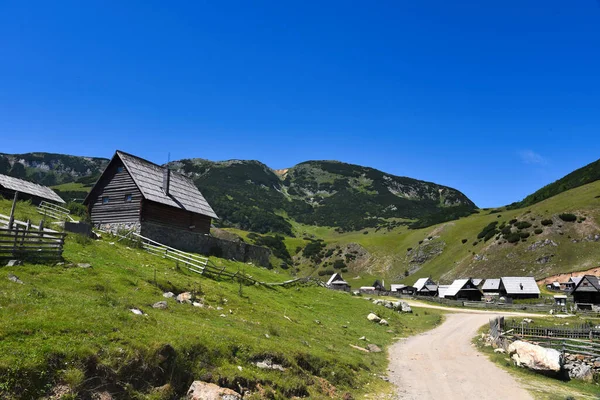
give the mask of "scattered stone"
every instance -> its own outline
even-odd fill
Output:
[[[190,304],[192,303],[191,298],[192,300],[192,294],[189,292],[185,292],[178,295],[177,294],[176,301],[179,303],[186,303]]]
[[[243,370],[242,366],[237,366],[237,368],[239,371],[243,371]]]
[[[227,316],[225,314],[220,314],[219,316],[224,318]]]
[[[111,394],[107,391],[103,391],[101,392],[96,392],[92,393],[91,398],[93,400],[113,400],[113,398]]]
[[[321,321],[320,320],[316,320],[314,321],[315,323],[320,325],[321,323]]]
[[[403,301],[401,303],[401,311],[404,312],[408,313],[412,313],[412,310],[408,303],[407,303]]]
[[[382,318],[379,322],[380,325],[388,326],[389,324],[387,320],[383,319]]]
[[[534,323],[533,322],[533,320],[529,318],[524,318],[523,321],[523,323],[528,324]]]
[[[87,263],[77,263],[76,265],[80,268],[86,269],[91,268],[92,268],[91,264]]]
[[[495,351],[493,352],[498,353],[506,353],[506,351],[502,348],[497,348],[493,350]]]
[[[152,306],[152,308],[159,309],[167,309],[168,305],[166,301],[161,301],[154,303]]]
[[[367,347],[368,351],[373,353],[377,353],[382,352],[382,350],[381,348],[374,344],[368,344]]]
[[[580,364],[569,370],[569,378],[574,379],[582,380],[588,382],[592,382],[594,374],[593,369],[589,365],[585,364]]]
[[[217,308],[216,306],[216,310],[219,311],[223,310],[223,307],[218,306]]]
[[[512,355],[512,359],[516,362],[517,366],[521,366],[537,371],[560,372],[562,365],[562,360],[561,353],[554,349],[550,349],[522,341],[515,341],[509,345],[508,352]]]
[[[203,308],[204,306],[205,305],[199,302],[194,302],[191,304],[195,307]]]
[[[18,284],[24,284],[24,282],[19,279],[16,275],[12,274],[8,274],[8,280]]]
[[[236,392],[230,389],[220,387],[214,384],[200,381],[194,381],[188,390],[186,398],[188,400],[241,400],[242,396]]]
[[[140,311],[142,310],[135,308],[133,308],[129,310],[131,311],[131,312],[137,315],[144,315],[143,311]]]
[[[171,298],[175,297],[175,294],[172,292],[165,292],[164,294],[163,292],[163,297],[167,298]]]
[[[21,261],[17,260],[9,260],[6,266],[10,267],[17,266],[22,264]]]
[[[527,250],[532,251],[546,246],[550,246],[557,247],[557,243],[552,240],[548,239],[544,239],[546,240],[537,241],[535,242],[527,248]],[[563,233],[559,231],[559,235]]]
[[[363,336],[358,339],[360,340],[366,340],[366,338],[367,337]]]
[[[368,320],[374,322],[378,322],[382,319],[376,315],[377,314],[371,313],[367,315],[367,318]]]
[[[268,340],[270,337],[270,335],[269,334],[265,334],[265,336]]]
[[[259,368],[263,369],[267,369],[278,370],[283,372],[286,370],[283,366],[279,364],[273,363],[271,359],[265,359],[265,360],[257,362],[254,364]]]

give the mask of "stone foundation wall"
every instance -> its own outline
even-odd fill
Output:
[[[139,234],[168,246],[184,251],[209,255],[216,255],[223,258],[244,262],[249,262],[264,267],[268,267],[270,263],[270,258],[271,252],[268,248],[251,245],[241,242],[235,242],[214,237],[209,235],[191,232],[159,224],[147,222],[143,222]]]
[[[139,234],[141,230],[141,226],[140,222],[129,222],[127,223],[105,223],[97,224],[99,223],[94,224],[94,228],[114,234],[118,233],[122,234],[125,232],[133,231]]]
[[[588,381],[592,381],[600,376],[600,357],[564,352],[564,369],[568,371],[570,378],[576,379],[580,379]]]

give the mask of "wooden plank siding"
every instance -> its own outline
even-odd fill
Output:
[[[176,208],[150,201],[144,201],[142,209],[142,222],[148,222],[162,224],[187,230],[192,232],[208,234],[210,232],[211,218],[207,216]]]
[[[140,221],[142,194],[136,185],[129,173],[120,160],[116,159],[107,168],[106,173],[102,176],[101,181],[96,184],[91,200],[89,204],[92,223],[123,223],[136,222]],[[103,205],[103,197],[108,197],[108,203]],[[126,201],[127,194],[132,196],[131,202]]]

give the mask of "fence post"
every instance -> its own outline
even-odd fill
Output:
[[[17,225],[15,225],[14,229],[14,233],[13,252],[13,257],[16,258],[17,258],[17,244],[18,238],[19,226]]]

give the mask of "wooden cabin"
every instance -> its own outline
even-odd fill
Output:
[[[88,208],[92,223],[102,229],[114,232],[119,229],[141,231],[145,223],[201,234],[209,234],[212,219],[218,217],[195,185],[190,179],[180,174],[146,160],[118,150],[84,201]],[[153,238],[159,242],[161,238]]]
[[[341,274],[339,273],[334,273],[327,282],[326,285],[329,289],[346,291],[350,291],[350,285],[343,279]]]
[[[502,277],[500,280],[499,290],[500,296],[507,297],[513,299],[523,299],[540,298],[540,290],[534,278],[535,277]]]
[[[376,280],[373,284],[372,286],[374,287],[376,291],[386,291],[386,290],[384,286],[379,280]]]
[[[399,293],[405,295],[414,295],[414,294],[416,290],[414,287],[402,284],[391,284],[390,292],[395,293]]]
[[[66,202],[50,188],[31,182],[6,175],[0,174],[0,195],[8,199],[31,200],[33,204],[38,204],[43,200],[61,204]]]
[[[481,301],[483,294],[476,285],[470,277],[466,279],[458,279],[453,282],[445,291],[443,297],[447,299],[477,301]]]
[[[436,296],[438,292],[438,287],[436,283],[429,277],[425,278],[421,278],[417,280],[413,286],[415,287],[415,294],[423,296]]]
[[[571,293],[573,295],[573,299],[578,309],[600,309],[600,282],[599,278],[593,275],[583,275]]]
[[[498,294],[499,292],[500,283],[500,279],[486,279],[484,283],[483,282],[482,290],[484,294],[489,295],[494,294]]]

